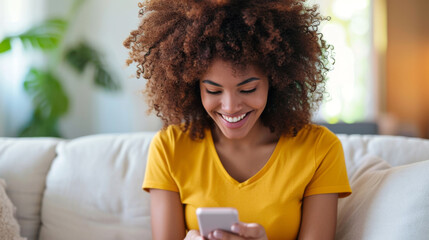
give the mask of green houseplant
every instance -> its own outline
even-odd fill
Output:
[[[48,62],[42,67],[31,67],[26,75],[23,84],[24,91],[31,97],[33,109],[31,117],[25,126],[24,125],[17,135],[23,137],[50,136],[55,137],[62,137],[58,127],[58,122],[69,110],[70,100],[66,90],[62,86],[61,75],[57,73],[58,66],[61,62],[65,62],[79,73],[82,73],[86,67],[91,65],[95,70],[92,78],[95,85],[110,91],[116,91],[120,89],[118,82],[114,80],[102,61],[100,53],[87,43],[83,41],[74,46],[68,47],[64,46],[63,40],[71,23],[76,15],[77,11],[84,1],[80,0],[76,0],[74,3],[69,15],[65,18],[59,18],[49,19],[32,27],[26,31],[20,34],[6,37],[0,41],[0,54],[13,50],[13,45],[17,42],[21,43],[24,49],[32,49],[41,51],[48,57]]]

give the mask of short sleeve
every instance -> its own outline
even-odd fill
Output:
[[[173,143],[168,138],[165,131],[159,131],[154,137],[150,145],[149,150],[145,174],[142,189],[148,192],[152,188],[173,191],[178,193],[178,188],[172,176],[169,162],[173,155]]]
[[[338,193],[340,198],[346,197],[351,194],[351,189],[349,184],[342,145],[340,141],[333,133],[326,129],[319,137],[315,146],[314,151],[315,172],[304,193],[304,197],[317,194]]]

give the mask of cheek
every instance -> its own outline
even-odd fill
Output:
[[[201,99],[203,106],[208,113],[216,107],[216,104],[213,98],[213,97],[208,96],[208,94],[201,92]]]
[[[253,96],[255,97],[250,98],[250,101],[253,107],[256,108],[264,108],[266,106],[267,100],[267,94],[265,93],[260,93],[262,94],[258,94],[258,96]]]

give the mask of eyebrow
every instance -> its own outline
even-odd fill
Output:
[[[240,86],[248,83],[253,81],[260,80],[260,79],[255,77],[251,77],[251,78],[245,80],[237,84],[237,86]],[[201,82],[212,85],[219,87],[221,87],[223,86],[219,84],[210,80],[204,80]]]

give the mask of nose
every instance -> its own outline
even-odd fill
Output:
[[[225,93],[222,97],[222,109],[225,113],[232,114],[236,113],[237,112],[241,109],[242,103],[242,101],[240,97],[233,93]]]

